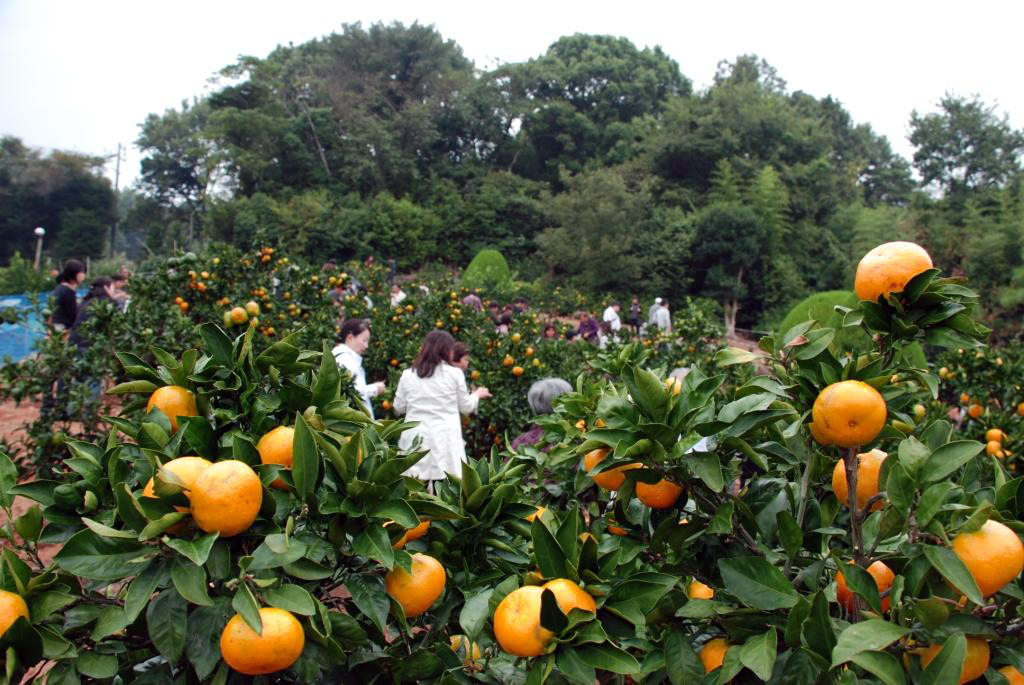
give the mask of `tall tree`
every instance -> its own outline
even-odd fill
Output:
[[[1000,187],[1021,170],[1021,155],[1024,150],[1024,133],[1011,127],[1005,114],[999,118],[994,107],[986,105],[976,97],[968,98],[947,94],[939,101],[939,112],[926,114],[912,113],[910,142],[916,147],[913,160],[924,184],[931,185],[947,196],[958,196],[975,189]]]

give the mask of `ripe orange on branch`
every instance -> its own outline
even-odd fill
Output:
[[[635,492],[639,500],[653,509],[666,509],[672,507],[679,498],[683,491],[682,487],[662,478],[658,483],[650,484],[637,481],[635,487]]]
[[[186,388],[175,385],[170,385],[158,388],[152,393],[147,404],[146,410],[148,414],[153,408],[157,408],[168,417],[173,432],[177,431],[178,427],[177,418],[183,416],[199,416],[194,395]]]
[[[702,648],[699,653],[699,657],[704,667],[706,674],[720,667],[724,661],[726,653],[730,646],[726,638],[722,637],[710,639]]]
[[[563,578],[558,578],[547,582],[542,587],[551,590],[555,596],[557,604],[563,613],[568,614],[572,608],[577,608],[591,612],[596,612],[596,603],[593,597],[571,580]]]
[[[205,532],[218,532],[223,537],[231,537],[248,529],[256,519],[262,502],[262,487],[258,476],[246,463],[236,460],[226,460],[213,464],[197,477],[191,493],[192,514],[196,525]]]
[[[259,612],[263,631],[257,634],[244,620],[240,614],[235,614],[223,629],[220,641],[220,650],[225,662],[233,669],[245,675],[265,675],[287,669],[297,661],[302,652],[305,642],[302,626],[290,612],[276,608],[261,608]]]
[[[260,455],[261,462],[265,464],[278,464],[290,469],[293,462],[293,451],[294,429],[286,426],[279,426],[261,436],[257,444],[257,449]],[[272,487],[283,490],[288,490],[287,486],[282,478],[278,477],[271,483]]]
[[[967,637],[964,660],[958,683],[963,684],[979,678],[987,669],[990,659],[990,649],[987,641],[983,639],[974,637]],[[921,668],[926,668],[940,651],[943,646],[936,644],[925,649],[921,659]]]
[[[895,576],[892,570],[880,560],[868,566],[867,571],[874,580],[881,595],[891,588]],[[838,602],[845,607],[847,611],[851,613],[855,611],[855,595],[847,586],[843,572],[839,570],[836,575],[836,597]],[[890,604],[890,597],[882,597],[881,605],[883,612],[888,611]]]
[[[29,621],[29,611],[26,603],[22,597],[16,593],[5,590],[0,590],[0,636],[2,636],[19,617],[23,617]]]
[[[411,574],[396,565],[385,577],[386,592],[403,608],[406,618],[412,618],[425,612],[443,593],[446,580],[445,570],[437,560],[424,554],[418,553],[412,555]]]
[[[987,520],[978,531],[958,534],[952,542],[952,549],[972,574],[984,598],[994,594],[1018,576],[1024,567],[1024,546],[1015,532],[1004,524],[993,520]]]
[[[933,267],[932,259],[923,248],[913,242],[897,241],[879,245],[867,253],[858,264],[855,279],[855,290],[859,299],[875,302],[881,296],[896,292],[901,292],[913,277]]]
[[[625,481],[625,470],[642,467],[639,463],[631,463],[593,475],[592,480],[600,487],[612,491],[618,490]],[[608,455],[609,450],[605,448],[599,448],[586,454],[583,462],[585,471],[589,473],[592,470]]]
[[[884,427],[887,414],[887,407],[880,393],[873,387],[861,381],[855,380],[847,380],[831,384],[822,390],[814,402],[812,413],[815,429],[821,438],[841,447],[855,447],[869,443],[875,439]]]
[[[887,453],[876,448],[866,453],[858,454],[857,487],[856,499],[858,508],[863,509],[866,505],[869,499],[880,492],[879,474],[884,461],[888,457]],[[843,506],[847,506],[849,493],[844,460],[839,459],[834,467],[832,479],[832,486],[837,498]],[[879,509],[884,505],[879,501],[872,505],[872,511]]]
[[[506,653],[521,657],[533,657],[543,655],[554,634],[541,626],[540,620],[541,608],[541,598],[545,588],[535,585],[527,585],[512,591],[498,604],[493,617],[494,632],[499,645]]]

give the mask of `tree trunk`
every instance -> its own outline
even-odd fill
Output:
[[[736,323],[736,317],[738,309],[738,301],[735,299],[729,299],[724,304],[724,314],[725,334],[727,338],[735,335]]]

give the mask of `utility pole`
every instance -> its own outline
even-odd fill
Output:
[[[122,144],[118,142],[115,170],[114,197],[115,201],[114,218],[110,228],[109,237],[108,258],[113,259],[115,246],[115,242],[119,221],[119,175],[122,156]]]

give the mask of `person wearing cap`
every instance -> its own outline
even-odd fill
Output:
[[[648,329],[652,329],[656,326],[655,318],[659,309],[663,301],[661,297],[656,297],[653,304],[649,308],[647,320],[647,325]]]

